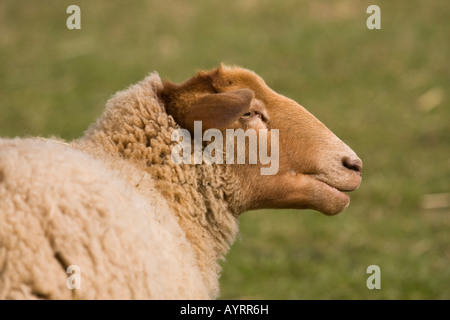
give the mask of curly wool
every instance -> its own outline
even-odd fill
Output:
[[[0,140],[0,299],[176,299],[180,297],[198,299],[208,297],[193,251],[174,216],[162,213],[170,211],[165,200],[159,196],[154,186],[147,184],[149,192],[146,198],[139,194],[114,171],[106,168],[103,162],[61,143],[31,139]],[[81,289],[71,290],[67,287],[68,269],[73,264],[80,269]],[[171,254],[176,247],[179,254]]]
[[[152,73],[141,82],[115,94],[108,102],[104,114],[90,127],[82,138],[72,143],[73,147],[78,148],[103,160],[111,167],[120,171],[120,175],[126,178],[129,183],[137,188],[144,197],[148,196],[149,191],[140,177],[130,177],[126,167],[118,168],[118,158],[125,159],[127,163],[133,164],[139,171],[148,173],[147,178],[154,180],[155,186],[168,203],[195,252],[197,261],[211,298],[217,297],[219,293],[218,278],[220,274],[220,267],[218,262],[228,250],[238,230],[237,215],[228,195],[235,193],[239,188],[226,166],[214,165],[198,165],[174,164],[171,158],[171,151],[176,142],[171,141],[172,132],[179,127],[171,116],[166,113],[164,106],[158,98],[158,91],[162,89],[162,83],[157,73]]]
[[[0,299],[7,299],[195,299],[216,298],[219,293],[218,279],[220,271],[219,261],[228,250],[238,230],[236,207],[231,196],[240,190],[231,173],[225,166],[197,165],[175,165],[171,159],[171,150],[175,143],[171,141],[172,132],[179,127],[166,112],[157,95],[163,84],[158,75],[153,73],[137,84],[116,94],[108,101],[103,115],[78,139],[69,144],[50,139],[0,139]],[[68,290],[67,285],[67,268],[70,264],[81,267],[81,290]]]

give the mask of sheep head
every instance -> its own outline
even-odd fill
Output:
[[[277,93],[267,86],[263,79],[253,72],[242,68],[222,65],[218,68],[200,72],[194,77],[179,85],[166,81],[160,95],[165,105],[167,113],[171,115],[179,125],[193,133],[194,129],[194,121],[202,121],[202,130],[217,129],[225,134],[227,129],[255,129],[257,133],[262,129],[266,129],[266,136],[269,141],[277,130],[279,160],[277,173],[272,175],[261,175],[260,168],[265,166],[261,163],[251,164],[229,164],[241,186],[241,192],[237,196],[242,210],[273,208],[313,209],[329,215],[337,214],[349,206],[350,198],[345,192],[356,190],[361,182],[362,162],[353,151],[323,124],[303,107],[294,101]]]

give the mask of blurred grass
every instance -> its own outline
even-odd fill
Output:
[[[291,299],[450,299],[450,208],[425,209],[420,205],[423,194],[450,193],[449,95],[450,83],[450,6],[444,1],[399,0],[395,1],[280,1],[232,0],[224,2],[196,1],[121,1],[1,0],[0,5],[0,136],[56,135],[68,139],[78,137],[101,113],[107,99],[114,93],[140,80],[150,71],[157,70],[161,76],[179,82],[193,75],[195,70],[213,67],[222,61],[247,67],[256,71],[277,91],[294,99],[305,106],[357,152],[364,162],[363,184],[353,195],[350,207],[337,217],[327,217],[311,211],[269,210],[245,213],[241,218],[241,233],[223,263],[221,283],[222,298]],[[373,3],[381,7],[381,30],[368,30],[366,8]],[[368,290],[366,268],[373,263],[381,267],[381,290]],[[81,30],[68,30],[66,9],[72,3],[81,7]]]

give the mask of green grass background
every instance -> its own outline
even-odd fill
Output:
[[[253,0],[201,1],[173,1],[1,0],[0,5],[0,136],[58,136],[68,139],[78,137],[102,112],[105,102],[114,92],[140,80],[150,71],[157,70],[162,77],[180,82],[192,76],[196,70],[217,66],[221,61],[241,65],[256,71],[277,91],[294,99],[307,108],[356,151],[365,163],[361,188],[351,194],[352,203],[345,212],[330,218],[313,211],[266,210],[244,213],[240,221],[240,234],[224,262],[221,283],[222,299],[450,299],[450,208],[424,209],[422,203],[423,195],[450,192],[449,96],[450,82],[450,4],[441,0],[283,1]],[[68,30],[66,7],[75,3],[81,7],[81,30]],[[381,30],[368,30],[366,7],[375,3],[381,7]],[[368,290],[366,268],[373,263],[381,267],[381,290]]]

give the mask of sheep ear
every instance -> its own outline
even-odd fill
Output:
[[[194,121],[202,121],[202,130],[204,131],[212,128],[223,129],[238,119],[249,110],[250,104],[254,97],[254,92],[249,89],[241,89],[223,93],[209,94],[197,100],[186,115],[184,121],[186,128],[192,133],[194,130]]]

